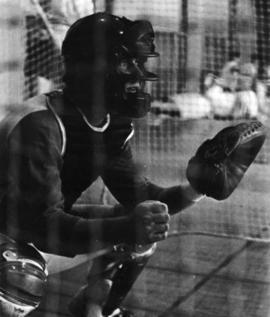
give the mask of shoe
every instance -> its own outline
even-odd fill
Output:
[[[134,313],[124,308],[119,308],[117,309],[110,315],[106,317],[135,317],[135,315],[133,314]]]

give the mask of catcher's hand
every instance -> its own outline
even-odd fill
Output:
[[[266,132],[264,127],[259,121],[253,120],[239,123],[234,126],[230,126],[223,129],[212,139],[206,140],[198,149],[194,157],[190,159],[186,172],[187,178],[194,189],[198,192],[219,200],[226,199],[235,189],[260,150],[266,138]]]
[[[132,226],[134,230],[134,243],[143,245],[153,243],[158,241],[163,240],[167,237],[169,226],[169,218],[168,209],[167,205],[158,201],[152,201],[148,200],[150,201],[145,201],[137,205],[133,212],[131,216]]]

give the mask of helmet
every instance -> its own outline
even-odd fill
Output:
[[[100,54],[109,58],[122,54],[132,57],[138,56],[145,57],[155,57],[160,55],[155,50],[155,46],[153,42],[154,38],[154,32],[150,22],[143,20],[132,21],[124,17],[122,18],[106,13],[96,13],[77,20],[69,29],[64,39],[62,47],[62,54],[64,57],[68,57],[76,59],[87,59],[96,58]]]
[[[153,28],[150,22],[145,20],[137,20],[133,21],[123,17],[122,18],[106,13],[96,13],[80,19],[73,24],[68,31],[62,45],[62,51],[65,61],[83,61],[98,65],[100,77],[104,76],[106,101],[109,106],[109,110],[113,111],[122,112],[132,117],[136,117],[144,115],[150,108],[150,95],[143,91],[145,81],[155,81],[158,79],[157,75],[147,70],[145,64],[148,58],[160,56],[155,50]],[[136,91],[124,93],[126,82],[140,82],[141,84]],[[129,73],[122,73],[117,68],[119,64],[123,60],[128,61]],[[93,83],[98,80],[95,76]]]
[[[8,317],[24,317],[38,306],[41,300],[44,291],[47,278],[47,273],[45,260],[35,248],[26,244],[20,244],[8,241],[0,245],[0,315]]]

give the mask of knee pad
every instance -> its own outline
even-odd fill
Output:
[[[32,246],[9,241],[0,244],[0,314],[9,317],[23,317],[38,307],[45,290],[47,275],[46,262],[38,251]]]
[[[104,279],[113,281],[115,276],[121,267],[126,266],[130,266],[137,267],[139,271],[145,266],[149,259],[154,253],[156,249],[156,242],[155,244],[140,246],[142,245],[133,245],[121,244],[114,246],[112,251],[108,254],[100,258],[95,260],[89,272],[88,277],[88,284],[91,285],[101,278]]]

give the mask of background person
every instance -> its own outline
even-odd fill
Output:
[[[243,118],[248,119],[253,118],[257,118],[258,116],[259,105],[257,95],[255,91],[257,76],[257,70],[255,66],[251,63],[245,63],[240,66],[240,72],[238,81],[238,85],[233,113],[232,113],[234,118]]]

